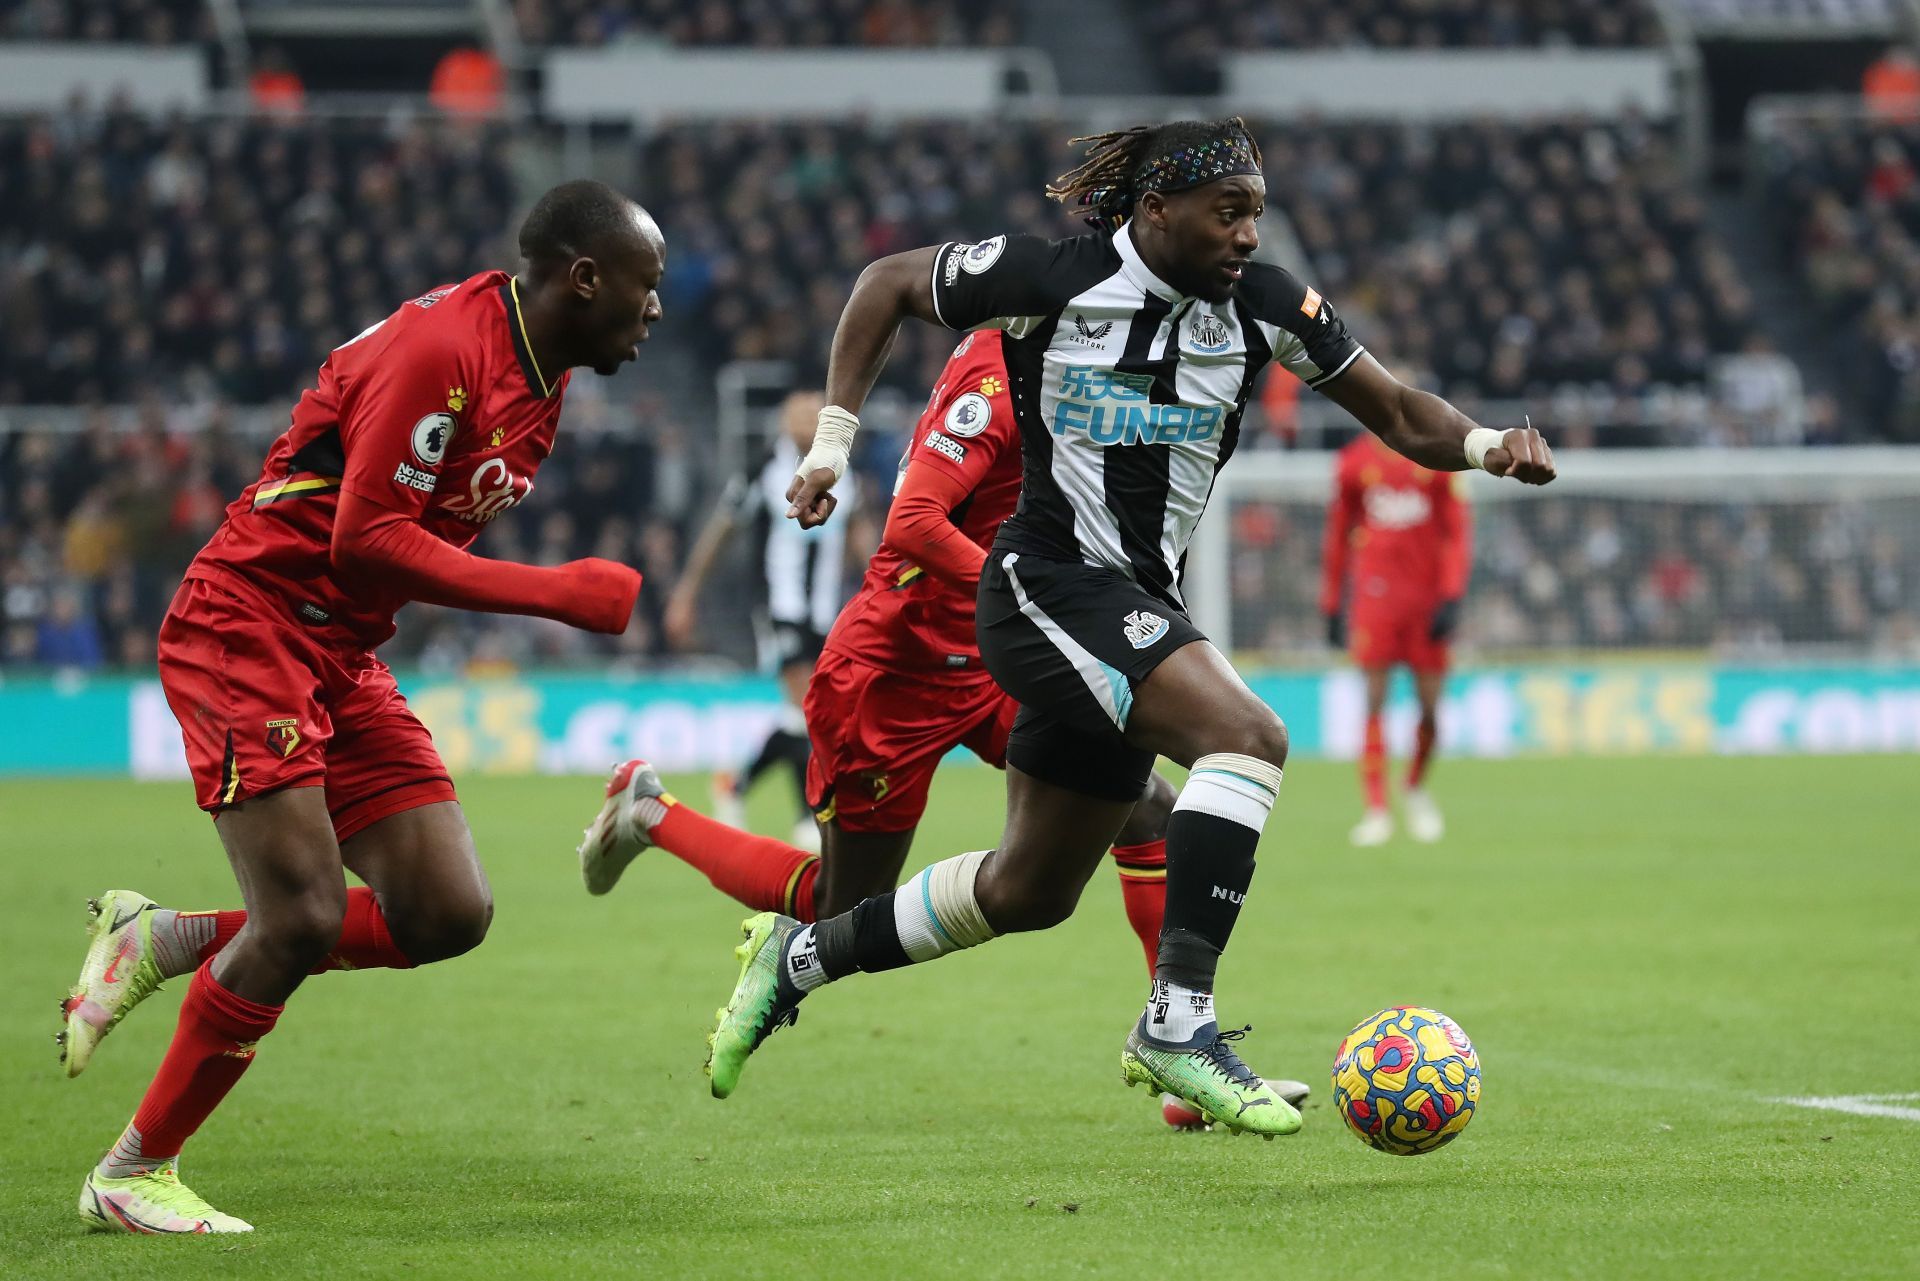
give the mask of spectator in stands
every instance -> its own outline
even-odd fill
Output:
[[[204,0],[0,0],[0,40],[113,42],[158,46],[211,40],[213,32],[209,7]]]
[[[1905,45],[1892,45],[1864,71],[1862,81],[1862,96],[1870,112],[1879,119],[1890,122],[1905,122],[1920,118],[1920,60]]]
[[[79,591],[70,585],[62,585],[52,591],[47,611],[39,622],[33,658],[37,664],[60,669],[88,670],[100,666],[105,656],[99,631],[90,613],[84,611]]]
[[[763,48],[841,46],[1005,46],[1018,42],[1018,7],[1014,0],[777,0],[524,0],[515,0],[513,9],[523,40],[532,45],[599,45],[629,41],[655,41],[688,46],[749,46]]]
[[[503,104],[506,85],[505,73],[498,59],[488,52],[467,45],[450,51],[442,57],[436,66],[431,80],[430,97],[436,107],[452,115],[489,116],[497,113]]]
[[[1868,433],[1896,440],[1920,440],[1920,177],[1920,140],[1913,123],[1873,118],[1808,118],[1782,122],[1764,141],[1765,208],[1773,215],[1778,248],[1785,262],[1800,274],[1831,344],[1828,356],[1846,373],[1845,386],[1863,412]]]
[[[1413,49],[1566,46],[1613,48],[1656,45],[1662,37],[1658,15],[1649,0],[1285,0],[1134,0],[1132,8],[1173,92],[1195,94],[1219,92],[1218,56],[1223,49]]]
[[[265,113],[290,116],[299,114],[304,109],[305,93],[304,82],[278,46],[265,46],[256,56],[248,78],[249,93],[256,108]]]
[[[76,113],[0,124],[0,300],[10,341],[0,345],[0,404],[130,400],[147,393],[254,403],[292,399],[333,346],[385,315],[397,301],[492,263],[516,194],[504,133],[497,128],[399,122],[391,125],[275,120],[156,121],[121,111]]]

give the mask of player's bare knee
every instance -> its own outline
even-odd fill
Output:
[[[396,945],[416,965],[448,960],[477,948],[487,935],[493,916],[493,902],[489,891],[479,888],[472,892],[440,899],[429,905],[410,906],[405,912],[389,915],[388,924]]]
[[[281,898],[250,916],[248,923],[254,947],[272,963],[294,975],[305,974],[339,943],[347,904],[345,884],[330,879]]]
[[[1277,714],[1262,705],[1236,718],[1216,739],[1210,750],[1214,752],[1233,752],[1253,757],[1277,768],[1284,767],[1289,749],[1289,737],[1285,726]]]

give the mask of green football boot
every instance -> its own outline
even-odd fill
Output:
[[[61,1004],[64,1027],[56,1036],[67,1077],[77,1077],[86,1069],[98,1044],[140,1003],[159,988],[164,979],[156,962],[151,934],[155,902],[131,890],[115,889],[89,901],[89,945],[78,980]]]
[[[1188,1041],[1178,1044],[1161,1043],[1145,1034],[1145,1014],[1126,1039],[1121,1058],[1123,1078],[1129,1087],[1141,1084],[1186,1101],[1210,1124],[1222,1125],[1236,1133],[1256,1133],[1267,1139],[1297,1132],[1303,1123],[1299,1112],[1270,1084],[1255,1074],[1239,1057],[1231,1043],[1242,1039],[1251,1028],[1221,1033],[1214,1022],[1205,1023]]]
[[[87,1176],[78,1203],[79,1216],[94,1229],[139,1234],[204,1234],[253,1232],[253,1226],[242,1219],[219,1212],[179,1181],[176,1157],[128,1178],[108,1178],[95,1171]]]
[[[705,1066],[713,1097],[725,1099],[735,1090],[746,1060],[772,1031],[797,1021],[797,1005],[805,993],[785,978],[784,957],[788,940],[805,925],[787,916],[764,911],[742,923],[745,941],[734,949],[741,963],[740,975],[727,1007],[716,1012],[716,1027],[708,1037],[709,1054]]]

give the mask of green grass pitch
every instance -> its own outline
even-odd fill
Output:
[[[215,840],[182,786],[75,781],[0,784],[5,983],[0,989],[1,1277],[1137,1277],[1181,1269],[1244,1277],[1910,1277],[1920,1273],[1920,1123],[1783,1105],[1770,1098],[1920,1093],[1920,895],[1914,758],[1630,760],[1444,764],[1438,783],[1452,826],[1444,846],[1348,850],[1356,786],[1343,766],[1293,767],[1221,982],[1223,1017],[1255,1025],[1246,1050],[1255,1067],[1315,1084],[1302,1135],[1274,1142],[1164,1132],[1144,1093],[1120,1087],[1117,1050],[1144,992],[1141,959],[1105,870],[1069,925],[903,973],[858,977],[809,1001],[799,1025],[768,1042],[728,1103],[709,1099],[700,1070],[708,1019],[729,990],[739,911],[671,857],[649,854],[604,901],[582,893],[570,848],[597,801],[596,781],[471,779],[463,790],[499,905],[491,939],[474,955],[415,973],[331,974],[310,980],[234,1095],[187,1151],[188,1182],[260,1228],[251,1238],[150,1239],[87,1234],[72,1210],[82,1175],[125,1122],[171,1031],[178,992],[164,991],[117,1032],[78,1082],[61,1077],[50,1033],[80,957],[83,897],[122,884],[185,908],[229,905],[235,893]],[[1480,1114],[1459,1142],[1427,1158],[1384,1157],[1354,1141],[1327,1107],[1326,1075],[1337,1038],[1376,1007],[1408,1001],[1440,1007],[1477,1041],[1486,1074]],[[913,865],[990,843],[997,833],[1000,779],[977,768],[943,775]],[[762,820],[778,821],[784,799],[770,786],[755,800]]]

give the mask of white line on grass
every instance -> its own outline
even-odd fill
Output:
[[[1888,1118],[1920,1123],[1920,1108],[1892,1106],[1892,1102],[1920,1100],[1920,1093],[1835,1096],[1806,1096],[1770,1098],[1766,1102],[1813,1109],[1834,1111],[1853,1115]]]

